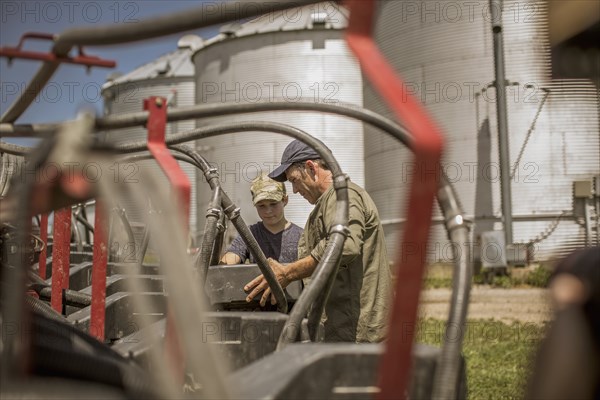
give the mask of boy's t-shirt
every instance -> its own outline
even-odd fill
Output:
[[[248,227],[255,238],[263,252],[266,258],[271,258],[281,263],[290,263],[298,260],[298,242],[303,231],[303,229],[292,223],[281,232],[274,234],[267,229],[262,221]],[[239,233],[230,246],[227,251],[238,255],[241,259],[241,263],[245,263],[248,258],[250,263],[256,263],[248,248]]]

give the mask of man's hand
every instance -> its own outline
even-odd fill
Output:
[[[261,292],[265,290],[260,300],[260,305],[264,307],[270,295],[271,297],[271,304],[276,304],[277,302],[266,280],[262,274],[244,286],[244,291],[247,292],[251,291],[245,300],[249,302],[257,296]],[[287,287],[291,281],[287,278],[285,266],[270,258],[268,260],[270,266],[274,273],[276,278],[282,287],[283,288]]]

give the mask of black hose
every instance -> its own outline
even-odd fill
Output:
[[[83,308],[91,305],[92,300],[90,295],[76,291],[68,289],[64,290],[64,304],[70,306],[81,308]],[[52,296],[51,286],[43,286],[39,284],[34,284],[29,286],[38,293],[41,299],[50,301]]]
[[[225,214],[221,212],[221,215],[217,224],[217,233],[214,242],[211,256],[210,265],[217,265],[220,261],[220,257],[224,241],[224,238],[226,230],[226,223]]]
[[[442,181],[437,193],[438,203],[444,216],[445,224],[449,239],[453,244],[452,248],[455,261],[454,265],[452,298],[450,304],[449,316],[446,325],[446,331],[441,353],[435,373],[432,397],[442,399],[454,399],[457,395],[462,367],[461,351],[466,327],[465,323],[467,315],[473,270],[470,266],[470,223],[464,219],[464,213],[453,188],[449,183],[446,176],[442,174]]]
[[[196,267],[199,272],[201,285],[204,287],[206,280],[216,237],[217,235],[217,225],[222,214],[222,210],[220,206],[221,202],[221,191],[220,187],[216,187],[213,192],[206,214],[206,222],[199,257],[198,256]]]
[[[145,373],[139,368],[99,341],[74,327],[59,320],[45,318],[44,315],[35,314],[32,323],[34,355],[32,365],[33,372],[39,375],[67,377],[74,379],[97,382],[117,387],[123,388],[135,398],[142,398],[153,397],[151,390],[152,385]]]
[[[34,312],[44,316],[50,319],[64,323],[69,323],[65,317],[58,313],[50,306],[45,302],[32,296],[27,295],[25,298],[25,303],[28,308]]]
[[[86,230],[86,235],[88,231],[89,232],[93,233],[94,232],[94,228],[87,219],[82,216],[79,214],[75,214],[77,220],[83,224],[85,226]],[[87,236],[86,239],[88,239]]]

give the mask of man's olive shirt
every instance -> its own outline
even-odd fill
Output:
[[[384,233],[375,204],[366,191],[356,184],[349,182],[348,190],[349,200],[349,235],[345,241],[339,269],[325,311],[326,316],[325,327],[325,341],[366,342],[378,342],[384,339],[392,296],[392,279],[386,249]],[[309,217],[298,245],[299,259],[311,255],[318,261],[322,259],[328,240],[328,232],[335,218],[336,194],[333,185],[318,199]]]

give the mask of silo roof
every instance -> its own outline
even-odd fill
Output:
[[[109,80],[103,85],[102,90],[107,89],[112,86],[124,83],[145,80],[155,78],[193,77],[194,73],[194,65],[191,60],[191,56],[198,47],[181,48],[163,55],[154,60],[140,66],[132,71],[113,79]]]
[[[221,27],[221,33],[210,39],[204,42],[204,47],[229,39],[255,35],[259,34],[283,31],[305,30],[316,29],[327,29],[338,30],[345,29],[348,25],[349,11],[344,7],[334,2],[323,2],[266,14],[241,24],[228,24]]]

